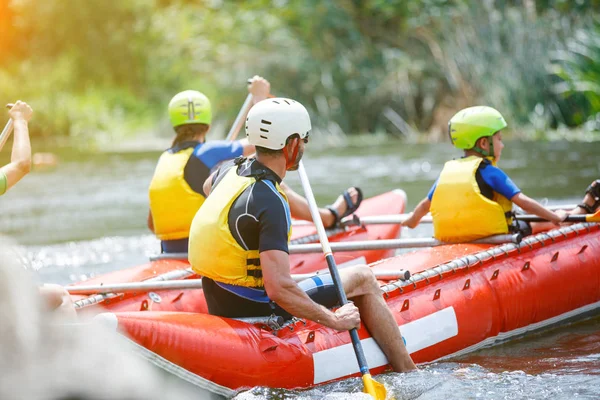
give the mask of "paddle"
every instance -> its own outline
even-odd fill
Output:
[[[433,238],[407,238],[403,239],[389,239],[362,241],[336,242],[330,244],[330,249],[335,252],[342,252],[409,248],[421,248],[455,244],[453,243],[443,242]],[[468,244],[500,244],[510,242],[515,243],[519,243],[523,237],[519,234],[506,234],[502,235],[496,235],[470,242]],[[311,244],[293,244],[289,246],[289,254],[305,254],[321,252],[322,248],[320,244],[313,243]],[[164,259],[187,259],[187,253],[164,253],[150,257],[150,261],[154,261]]]
[[[231,128],[226,137],[225,141],[235,141],[243,125],[245,118],[250,109],[252,105],[253,96],[249,93],[246,98]],[[252,79],[248,79],[246,83],[250,84],[252,83]]]
[[[88,294],[121,293],[142,292],[163,290],[184,289],[197,289],[202,288],[202,279],[187,279],[187,280],[152,282],[140,282],[88,285],[68,286],[64,288],[71,294],[87,295]],[[406,280],[410,278],[410,272],[406,270],[401,270],[397,271],[374,271],[374,275],[381,280]],[[319,273],[311,274],[293,274],[292,277],[297,282],[319,275]]]
[[[0,150],[3,148],[11,133],[12,133],[13,127],[13,121],[14,120],[10,119],[9,120],[2,131],[0,135]],[[15,105],[11,103],[10,103],[6,105],[6,108],[10,109]]]
[[[600,209],[593,214],[568,215],[564,221],[565,222],[593,222],[595,223],[600,222]],[[516,219],[528,222],[546,222],[547,220],[542,218],[535,215],[516,215],[515,217]]]
[[[300,161],[298,172],[299,172],[300,178],[315,226],[317,230],[321,244],[333,282],[336,288],[338,297],[341,305],[347,304],[347,300],[330,246],[310,184],[302,162]],[[357,329],[355,328],[349,331],[352,342],[362,377],[365,392],[371,395],[374,399],[383,400],[387,397],[387,392],[384,386],[372,378],[368,367]]]
[[[354,214],[350,216],[343,218],[341,222],[342,226],[355,225],[366,225],[389,224],[401,224],[409,218],[410,214],[394,214],[359,217]],[[547,208],[551,210],[564,209],[571,209],[576,207],[576,205],[560,205],[550,206]],[[297,220],[292,222],[293,226],[311,226],[313,225],[312,221],[305,221]],[[428,214],[421,219],[420,223],[432,223],[432,217]],[[517,215],[517,219],[521,219],[521,216]]]

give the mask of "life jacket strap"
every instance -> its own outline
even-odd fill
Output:
[[[262,278],[263,274],[261,269],[250,269],[248,270],[247,271],[247,275],[256,278]]]

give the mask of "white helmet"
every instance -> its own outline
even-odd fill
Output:
[[[300,103],[290,99],[282,98],[272,98],[261,101],[252,107],[248,114],[245,127],[249,142],[251,144],[273,150],[279,150],[284,148],[287,138],[297,133],[302,140],[307,137],[311,129],[311,124],[309,115],[305,107]]]

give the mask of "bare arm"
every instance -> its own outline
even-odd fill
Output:
[[[253,104],[255,104],[269,97],[270,89],[270,85],[269,81],[262,77],[255,75],[251,80],[251,82],[248,88],[249,93],[252,94]]]
[[[9,113],[14,122],[14,138],[11,156],[11,163],[1,168],[7,179],[7,191],[31,171],[31,148],[28,128],[28,124],[33,112],[31,108],[25,103],[18,101]]]
[[[564,220],[566,213],[557,213],[549,210],[533,199],[527,196],[522,193],[518,193],[510,199],[512,202],[520,207],[525,211],[529,213],[534,214],[555,224],[558,224]]]
[[[359,316],[355,313],[344,312],[355,306],[350,304],[338,309],[335,313],[320,305],[311,300],[292,278],[290,274],[289,255],[283,251],[277,250],[268,250],[260,253],[261,268],[263,272],[264,286],[266,291],[271,299],[288,312],[296,317],[310,320],[331,328],[339,330],[347,330],[356,327],[360,321]]]
[[[415,228],[420,222],[423,217],[430,211],[431,201],[426,197],[418,204],[408,218],[401,224],[410,228]]]
[[[218,171],[215,171],[206,179],[203,185],[203,190],[205,195],[207,196],[209,195],[212,188],[212,182],[214,178]]]
[[[270,89],[270,83],[265,79],[259,76],[254,76],[251,81],[250,85],[248,87],[248,91],[252,96],[253,101],[253,105],[269,97]],[[255,146],[249,143],[247,139],[241,139],[240,142],[243,147],[243,156],[247,157],[255,153]]]
[[[149,229],[151,232],[155,233],[154,227],[152,213],[150,209],[148,214],[147,221],[147,225]]]
[[[255,146],[249,143],[248,139],[245,138],[240,140],[240,144],[242,145],[243,149],[243,156],[247,157],[252,155],[256,152],[255,147]]]
[[[281,183],[280,186],[288,198],[291,214],[293,218],[304,220],[312,221],[312,218],[307,200],[284,183]],[[331,211],[325,208],[319,208],[319,213],[325,227],[331,226],[334,222],[334,217]]]

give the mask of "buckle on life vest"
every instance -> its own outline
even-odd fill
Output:
[[[256,266],[258,266],[257,267],[261,265],[260,262],[260,258],[250,258],[246,260],[247,265]]]
[[[260,181],[266,178],[267,174],[267,172],[263,169],[259,169],[261,170],[257,170],[252,176],[257,180],[255,181]]]
[[[238,156],[233,160],[234,164],[234,165],[238,166],[245,162],[247,159],[247,157],[242,156]]]
[[[261,269],[250,269],[248,270],[247,271],[247,275],[256,278],[262,278],[263,274]]]
[[[258,267],[256,268],[248,268],[247,271],[247,275],[256,278],[262,278],[262,271],[260,268],[260,258],[248,258],[246,262],[249,267]]]

